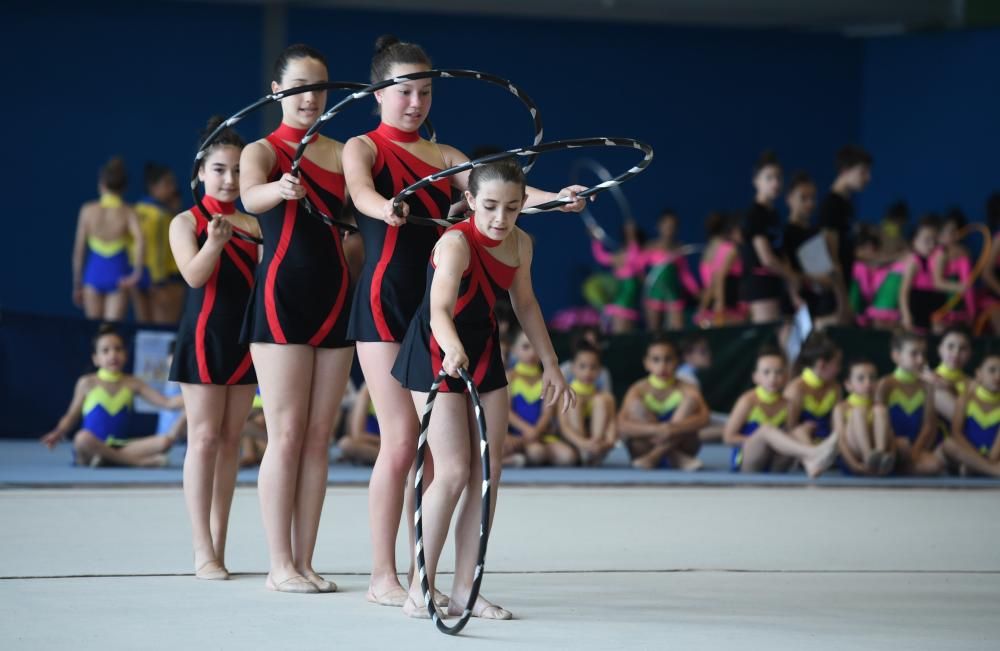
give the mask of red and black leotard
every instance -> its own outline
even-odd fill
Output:
[[[426,266],[431,252],[443,229],[421,225],[405,224],[399,227],[391,227],[382,219],[370,217],[357,212],[357,223],[364,241],[365,258],[353,302],[348,333],[353,340],[367,342],[400,342],[424,295]],[[440,170],[425,162],[399,145],[397,141],[410,142],[418,139],[417,134],[405,132],[382,123],[377,129],[366,134],[376,146],[377,153],[372,172],[375,190],[384,197],[392,197],[411,183]],[[451,204],[451,188],[449,180],[445,179],[419,191],[408,202],[411,215],[434,218],[446,218]]]
[[[170,380],[183,383],[224,385],[253,384],[257,381],[247,345],[239,343],[239,334],[246,307],[251,295],[254,271],[257,265],[257,247],[252,243],[233,237],[226,243],[211,275],[203,286],[189,289],[175,345],[174,356],[169,376]],[[196,221],[195,234],[200,249],[207,241],[208,218],[195,206],[190,209]],[[221,202],[210,196],[204,196],[203,203],[211,214],[234,214],[235,204]]]
[[[350,304],[350,279],[340,231],[307,212],[301,201],[283,201],[259,217],[263,238],[263,254],[257,273],[254,294],[243,325],[243,340],[250,343],[300,344],[323,348],[338,348],[352,345],[347,336],[348,311]],[[299,175],[311,204],[335,219],[344,205],[345,184],[343,175],[324,169],[304,157],[301,162]],[[290,171],[295,150],[284,140],[299,140],[305,132],[283,125],[266,139],[276,154],[276,162],[268,181],[274,181]]]
[[[460,283],[454,316],[455,326],[469,361],[469,371],[479,391],[484,393],[507,386],[506,371],[500,354],[498,326],[494,314],[497,294],[510,288],[518,267],[507,265],[495,258],[487,249],[500,243],[488,238],[477,230],[470,218],[448,229],[461,233],[470,249],[470,261]],[[410,324],[391,373],[405,388],[426,393],[440,371],[444,355],[430,329],[430,297],[434,266],[432,259],[427,268],[426,290],[420,308]],[[465,386],[460,379],[448,378],[439,389],[444,392],[465,392]]]

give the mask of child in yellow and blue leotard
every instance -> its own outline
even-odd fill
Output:
[[[801,430],[805,435],[802,442],[811,443],[820,443],[832,433],[831,419],[834,408],[840,400],[841,392],[837,380],[840,371],[842,359],[842,352],[831,339],[821,332],[813,332],[803,344],[797,363],[802,369],[800,376],[791,381],[783,392],[789,403],[789,422],[806,426]]]
[[[167,398],[137,378],[121,371],[127,359],[123,338],[108,326],[103,325],[94,341],[93,361],[98,371],[83,376],[78,380],[71,405],[56,427],[40,440],[51,449],[70,432],[75,423],[82,417],[82,427],[73,437],[75,463],[82,465],[100,465],[106,463],[117,465],[156,467],[167,465],[165,453],[175,442],[173,436],[151,436],[132,438],[127,437],[127,427],[134,397],[138,394],[155,405],[165,408],[179,409],[184,405],[181,396]]]
[[[674,468],[684,470],[698,470],[703,464],[696,458],[700,448],[699,430],[708,424],[710,417],[709,411],[697,386],[678,379],[675,375],[679,360],[678,347],[662,335],[656,335],[649,344],[643,362],[648,375],[631,386],[625,396],[618,418],[618,430],[629,451],[634,467],[645,469],[662,468]]]
[[[504,465],[516,466],[531,465],[550,465],[566,466],[576,464],[576,454],[571,446],[552,431],[553,420],[555,412],[553,407],[545,404],[544,385],[542,378],[542,367],[537,353],[523,330],[514,337],[511,354],[516,363],[507,373],[510,405],[508,433],[504,445]]]
[[[379,426],[370,392],[366,384],[362,384],[357,393],[347,424],[347,434],[336,442],[344,457],[351,462],[374,465],[379,452],[381,440]]]
[[[938,346],[939,364],[933,371],[925,371],[924,378],[927,383],[934,387],[934,405],[938,435],[934,441],[939,442],[950,435],[957,401],[965,392],[971,380],[963,371],[971,358],[972,344],[971,333],[962,325],[953,325],[946,329]]]
[[[723,440],[733,447],[731,465],[733,471],[752,472],[787,471],[795,460],[799,461],[810,476],[814,478],[826,470],[836,457],[837,436],[832,434],[815,446],[808,436],[814,425],[799,425],[790,419],[791,407],[789,400],[781,393],[785,385],[786,364],[784,355],[776,348],[766,347],[758,353],[753,379],[756,387],[742,395],[734,407],[724,429]]]
[[[943,444],[944,453],[948,459],[966,471],[1000,478],[1000,443],[997,438],[1000,431],[1000,354],[993,353],[986,356],[977,370],[976,381],[958,401],[951,435]]]
[[[848,364],[845,387],[849,393],[848,397],[835,407],[832,417],[834,431],[838,438],[840,470],[847,475],[883,476],[889,474],[895,466],[895,443],[889,423],[888,411],[884,405],[876,405],[874,399],[878,376],[876,365],[867,358],[855,358]]]
[[[891,355],[896,368],[892,374],[881,379],[876,389],[875,403],[887,407],[891,429],[895,437],[896,471],[902,474],[936,475],[945,468],[941,456],[935,453],[935,413],[933,405],[933,390],[919,377],[925,365],[926,340],[921,336],[908,331],[898,330],[892,336]]]
[[[574,356],[572,370],[574,378],[570,386],[577,395],[577,405],[569,410],[558,414],[558,421],[561,435],[566,442],[573,447],[574,456],[584,465],[600,465],[617,441],[614,396],[606,391],[599,390],[595,385],[601,369],[601,360],[599,350],[587,342],[581,341],[577,346]]]

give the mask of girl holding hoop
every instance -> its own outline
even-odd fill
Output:
[[[427,270],[427,287],[421,306],[409,326],[391,374],[412,394],[413,405],[422,410],[431,384],[442,369],[451,376],[441,388],[430,423],[428,442],[435,459],[435,478],[423,497],[423,541],[428,579],[432,588],[438,561],[454,511],[463,492],[468,491],[456,521],[456,568],[448,612],[458,616],[469,596],[474,577],[481,526],[479,493],[481,485],[480,461],[474,445],[475,428],[463,382],[457,380],[457,369],[466,368],[478,387],[487,422],[490,452],[491,486],[498,486],[508,422],[507,378],[499,352],[498,330],[492,311],[498,292],[509,289],[513,310],[542,362],[543,397],[549,406],[560,402],[564,412],[577,401],[561,373],[531,283],[532,242],[515,224],[526,198],[524,175],[514,162],[486,164],[471,171],[465,196],[474,216],[448,229],[433,250]],[[404,611],[409,616],[426,617],[419,577],[413,578]],[[480,597],[471,611],[473,616],[494,619],[510,619],[512,614]],[[491,492],[491,511],[495,509],[496,489]]]
[[[348,199],[341,164],[342,143],[318,135],[308,145],[298,178],[290,173],[296,146],[325,108],[326,91],[312,91],[281,99],[282,122],[276,131],[244,148],[240,161],[240,194],[244,207],[258,215],[264,242],[253,295],[244,321],[242,337],[249,345],[261,388],[269,442],[259,471],[259,495],[270,557],[269,589],[297,593],[334,592],[337,587],[314,572],[312,560],[327,483],[330,436],[348,377],[353,350],[346,334],[351,284],[340,231],[308,212],[301,200],[305,198],[328,215],[337,216]],[[303,44],[288,46],[275,63],[272,91],[328,81],[328,67],[322,54]]]
[[[169,232],[171,249],[183,277],[191,288],[181,321],[169,379],[180,383],[188,419],[188,448],[184,464],[184,490],[192,527],[196,578],[222,580],[230,578],[225,566],[225,546],[228,521],[239,466],[240,436],[255,396],[256,380],[248,345],[238,343],[242,320],[253,286],[253,271],[257,264],[257,246],[232,236],[235,230],[260,238],[260,227],[254,218],[236,211],[234,202],[239,196],[239,164],[244,142],[234,130],[224,129],[202,160],[199,176],[205,186],[204,206],[212,213],[207,216],[196,206],[172,219]],[[205,131],[210,134],[222,121],[215,117]]]
[[[421,139],[417,132],[431,109],[431,79],[420,79],[397,84],[374,93],[382,119],[377,129],[349,140],[344,147],[344,174],[358,213],[358,225],[365,246],[365,258],[352,307],[348,335],[357,342],[358,356],[375,408],[381,433],[381,445],[369,486],[373,565],[368,601],[388,606],[403,606],[407,596],[396,575],[395,548],[407,474],[415,459],[418,424],[416,412],[400,406],[409,404],[409,393],[389,377],[408,326],[417,311],[424,293],[427,261],[441,233],[441,229],[405,223],[408,215],[443,219],[449,214],[453,188],[462,191],[468,187],[469,171],[419,190],[409,204],[401,204],[400,215],[393,211],[392,198],[406,186],[422,177],[469,160],[455,148]],[[378,39],[371,69],[372,82],[431,69],[431,60],[419,45],[397,41],[396,37],[384,36]],[[540,203],[560,196],[527,188],[532,203]],[[560,208],[565,211],[581,211],[586,203],[579,199]],[[569,186],[560,195],[573,197],[583,186]],[[412,538],[412,509],[407,509],[409,529]]]

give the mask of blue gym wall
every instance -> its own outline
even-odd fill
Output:
[[[924,34],[870,40],[864,45],[862,139],[876,157],[872,184],[860,199],[861,214],[876,219],[893,200],[904,198],[909,201],[913,215],[929,211],[943,211],[953,205],[961,207],[971,219],[983,220],[985,200],[990,192],[1000,190],[998,159],[1000,148],[1000,87],[995,68],[1000,59],[1000,30],[989,30]]]
[[[331,56],[331,78],[366,79],[374,38],[387,31],[422,43],[439,66],[479,68],[512,78],[531,94],[544,111],[547,138],[624,134],[649,141],[657,150],[652,168],[625,188],[641,221],[650,229],[658,209],[673,205],[684,217],[683,237],[699,239],[705,214],[715,208],[740,209],[750,201],[749,168],[761,149],[774,146],[790,168],[806,168],[825,180],[832,172],[831,151],[860,134],[860,98],[863,42],[836,37],[768,32],[690,29],[598,23],[418,15],[293,8],[288,13],[289,41],[310,42]],[[78,204],[94,196],[97,170],[110,154],[124,154],[133,174],[129,199],[140,195],[142,161],[152,158],[168,162],[184,180],[198,131],[211,113],[234,111],[260,95],[262,9],[245,5],[106,4],[54,10],[44,5],[18,8],[4,24],[2,39],[26,70],[13,85],[29,99],[30,111],[9,122],[8,145],[19,157],[8,162],[22,175],[7,200],[7,219],[16,220],[17,243],[2,258],[2,307],[44,313],[77,314],[70,302],[70,256]],[[467,81],[438,82],[432,116],[444,141],[466,149],[484,142],[514,147],[529,142],[529,120],[509,94]],[[536,290],[547,313],[572,303],[585,269],[592,266],[584,233],[574,217],[554,215],[526,218],[522,224],[536,236],[545,256],[536,273]],[[577,152],[540,158],[530,182],[545,188],[561,188]],[[357,106],[329,126],[329,134],[341,139],[376,125],[368,107]],[[614,170],[633,164],[633,152],[589,151]],[[250,120],[243,134],[258,137],[261,124]],[[495,104],[496,110],[468,109],[484,102]],[[36,47],[41,34],[51,46]]]
[[[681,211],[684,239],[698,240],[708,210],[744,208],[750,196],[749,169],[760,149],[774,147],[790,170],[805,168],[824,186],[831,180],[834,151],[846,141],[862,141],[876,156],[875,181],[859,201],[862,215],[873,220],[890,200],[906,196],[917,212],[959,204],[976,217],[994,181],[1000,87],[984,70],[984,62],[1000,60],[1000,31],[945,33],[864,40],[771,31],[713,30],[638,25],[291,8],[288,15],[288,40],[309,42],[331,55],[333,78],[365,79],[374,37],[387,31],[423,43],[439,66],[480,68],[511,78],[527,89],[543,109],[547,138],[611,134],[634,136],[653,143],[657,157],[650,171],[625,188],[647,231],[661,206]],[[7,82],[18,91],[18,104],[6,104],[10,156],[6,215],[16,237],[0,260],[0,307],[65,315],[78,314],[70,302],[70,255],[78,204],[94,196],[97,170],[110,154],[124,154],[132,172],[131,200],[140,194],[142,162],[151,158],[170,163],[184,182],[198,131],[210,114],[235,110],[261,94],[263,11],[259,6],[168,3],[88,3],[85,7],[39,3],[6,10],[0,39],[17,71]],[[470,82],[438,82],[432,115],[443,140],[467,150],[478,144],[519,145],[528,140],[528,119],[508,94]],[[546,255],[536,274],[536,290],[547,313],[575,302],[580,279],[591,266],[584,235],[575,218],[551,214],[522,220]],[[542,157],[531,175],[532,184],[553,189],[567,182],[566,171],[577,155],[594,155],[614,170],[635,160],[630,152],[590,151]],[[355,106],[330,126],[329,134],[341,138],[375,126],[367,106]],[[250,138],[261,134],[260,120],[250,119],[242,130]],[[596,211],[613,209],[607,200]]]

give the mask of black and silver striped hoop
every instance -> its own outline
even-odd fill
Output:
[[[410,81],[439,78],[443,79],[454,78],[479,80],[503,87],[524,104],[532,118],[534,132],[533,143],[537,144],[541,142],[543,135],[543,127],[540,110],[527,93],[507,79],[484,72],[460,69],[433,69],[395,77],[371,84],[349,95],[322,114],[304,135],[292,161],[292,174],[296,173],[308,142],[323,125],[351,104],[374,94],[375,92],[391,86]],[[531,156],[526,161],[524,167],[525,174],[533,167],[535,158]]]
[[[579,214],[590,236],[601,243],[607,251],[617,250],[620,245],[600,224],[589,208],[585,207]],[[588,158],[583,158],[576,161],[571,168],[570,178],[573,184],[581,184],[581,172],[587,171],[594,175],[602,182],[608,182],[614,178],[605,166],[595,160]],[[618,184],[608,188],[623,221],[628,221],[634,219],[630,204]]]
[[[642,151],[643,158],[635,165],[619,175],[611,177],[578,193],[576,198],[583,199],[607,190],[616,189],[623,183],[639,174],[650,165],[654,154],[652,147],[644,142],[630,138],[608,137],[567,139],[538,144],[530,147],[517,148],[481,157],[449,168],[423,178],[400,191],[393,200],[393,205],[397,206],[420,189],[441,180],[490,163],[520,157],[534,157],[542,153],[588,147],[618,147],[633,148]],[[522,214],[534,214],[556,209],[570,202],[567,196],[522,209]],[[459,221],[465,220],[464,215],[453,218],[445,219],[432,219],[420,217],[407,218],[408,222],[420,224],[447,227]]]
[[[481,509],[482,514],[478,553],[470,595],[461,617],[454,625],[448,626],[438,612],[434,603],[425,566],[422,521],[423,472],[428,433],[433,407],[441,384],[449,377],[443,370],[435,379],[430,389],[422,415],[415,462],[415,550],[417,570],[425,605],[432,620],[440,632],[456,636],[467,624],[479,594],[482,581],[490,527],[491,473],[486,421],[479,395],[472,378],[465,369],[460,368],[458,372],[460,378],[466,385],[473,407],[479,432],[482,476],[481,493]]]
[[[267,105],[295,95],[316,91],[339,90],[354,90],[365,89],[369,85],[359,82],[331,81],[294,87],[266,95],[240,110],[225,120],[208,135],[198,148],[194,160],[190,184],[194,203],[210,221],[213,217],[203,204],[198,173],[204,158],[223,130],[234,126],[246,117]],[[335,220],[319,211],[308,200],[304,200],[304,206],[309,213],[332,226],[356,233],[357,228],[352,224]],[[263,243],[260,239],[234,231],[234,236],[258,244]],[[429,120],[425,120],[424,125],[429,140],[435,140],[436,136]]]

